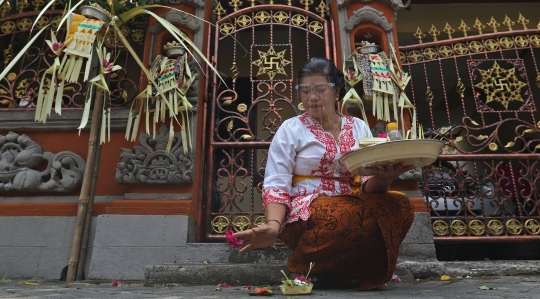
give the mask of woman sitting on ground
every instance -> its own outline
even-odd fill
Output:
[[[401,164],[376,165],[376,175],[362,178],[356,185],[360,185],[355,192],[349,183],[354,175],[338,162],[343,155],[357,148],[359,139],[372,136],[367,124],[358,118],[342,115],[335,109],[340,93],[344,93],[344,75],[332,62],[324,58],[311,58],[301,69],[298,76],[297,92],[306,112],[283,122],[274,137],[269,149],[263,188],[263,206],[267,223],[255,228],[236,233],[235,237],[245,240],[246,246],[241,249],[241,253],[252,249],[270,247],[278,238],[294,251],[288,262],[288,270],[292,275],[307,274],[311,261],[315,264],[310,274],[322,284],[326,279],[339,277],[342,282],[349,282],[348,286],[363,290],[374,289],[389,281],[396,266],[399,248],[414,219],[414,210],[408,198],[397,193],[388,192],[391,182],[404,172],[415,167]]]

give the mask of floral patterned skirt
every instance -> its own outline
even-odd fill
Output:
[[[279,237],[293,252],[288,263],[288,271],[292,273],[307,274],[310,262],[315,263],[309,276],[325,275],[335,275],[340,278],[344,276],[358,281],[356,289],[361,290],[367,290],[377,288],[391,279],[396,266],[400,245],[407,233],[414,219],[414,210],[408,198],[402,195],[390,193],[369,194],[330,196],[321,195],[310,205],[311,217],[306,221],[298,221],[287,225]]]

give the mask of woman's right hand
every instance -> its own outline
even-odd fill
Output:
[[[244,244],[248,244],[240,249],[239,253],[243,253],[253,249],[264,248],[268,247],[274,244],[279,234],[280,230],[279,223],[272,221],[266,224],[263,224],[255,228],[235,233],[233,236],[239,239],[244,240]]]

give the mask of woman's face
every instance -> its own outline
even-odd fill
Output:
[[[329,82],[327,77],[321,74],[305,74],[299,81],[297,92],[302,104],[308,115],[315,119],[320,123],[327,122],[329,117],[331,118],[335,113],[335,103],[337,99],[337,89]]]

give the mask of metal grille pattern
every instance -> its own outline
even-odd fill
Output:
[[[400,56],[405,70],[411,74],[412,80],[407,92],[417,108],[419,122],[423,125],[425,136],[444,140],[448,143],[437,162],[423,170],[421,189],[432,219],[432,227],[436,242],[467,240],[480,241],[510,241],[536,239],[540,237],[540,217],[538,209],[540,202],[538,178],[539,172],[538,162],[540,149],[540,124],[534,99],[540,98],[540,74],[537,61],[540,57],[540,29],[513,30],[509,26],[509,31],[484,34],[451,38],[451,28],[444,28],[450,39],[437,42],[436,36],[438,32],[433,27],[429,34],[434,35],[435,42],[400,47]],[[423,38],[422,32],[416,32],[415,37]],[[483,28],[480,23],[475,28]]]
[[[55,56],[44,41],[50,38],[50,30],[46,30],[42,35],[26,53],[12,70],[0,83],[0,108],[34,108],[42,75],[50,66]],[[30,31],[32,25],[40,12],[33,10],[33,5],[21,11],[23,12],[0,17],[0,49],[1,53],[0,68],[8,65],[18,52],[40,29],[49,24],[55,32],[62,17],[63,10],[50,11],[41,16],[32,33]],[[109,35],[106,46],[110,51],[118,56],[115,64],[122,66],[122,69],[112,74],[110,83],[111,95],[110,102],[111,106],[123,106],[130,103],[138,93],[141,74],[135,61],[123,47],[118,38]],[[71,108],[82,108],[84,104],[85,88],[81,82],[65,84],[62,107]],[[124,26],[124,35],[129,38],[132,45],[141,58],[143,53],[143,43],[145,35],[145,24],[133,22]],[[61,28],[57,34],[57,39],[64,41],[65,29]],[[47,89],[52,85],[48,77],[44,83]],[[10,3],[6,0],[0,9],[0,13]]]
[[[206,240],[222,238],[225,231],[229,229],[240,231],[265,223],[261,205],[261,191],[268,148],[273,136],[283,121],[301,112],[294,98],[293,88],[297,70],[309,57],[320,56],[330,57],[330,48],[327,20],[302,8],[284,5],[259,5],[241,9],[220,19],[217,23],[214,37],[216,66],[228,76],[225,85],[215,76],[212,94],[211,113],[207,114],[209,126],[210,143],[208,148],[209,172],[206,188]]]

